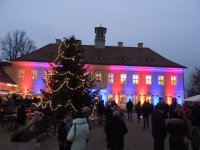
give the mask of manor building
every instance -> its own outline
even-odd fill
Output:
[[[131,99],[136,104],[139,100],[143,102],[147,100],[155,104],[161,99],[163,99],[170,104],[173,98],[177,99],[178,103],[182,104],[184,97],[184,72],[186,67],[171,61],[160,55],[151,49],[143,46],[143,43],[138,43],[137,47],[127,47],[123,45],[123,42],[118,42],[118,46],[105,46],[105,36],[107,29],[103,27],[95,27],[95,45],[82,45],[84,52],[84,58],[89,66],[90,70],[94,71],[94,78],[96,82],[96,88],[100,89],[99,97],[105,101],[113,99],[117,102],[120,107],[124,108],[127,100]],[[33,93],[40,93],[41,89],[45,88],[43,80],[47,75],[47,71],[51,69],[49,63],[52,62],[57,54],[59,43],[60,45],[61,40],[57,39],[55,43],[51,43],[27,55],[23,56],[11,61],[11,64],[2,67],[2,71],[6,74],[12,84],[17,85],[17,90],[22,92]]]

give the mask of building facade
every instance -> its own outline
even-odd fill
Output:
[[[100,89],[99,97],[105,101],[111,100],[116,100],[116,101],[120,107],[124,108],[127,100],[131,99],[135,104],[139,101],[143,102],[147,100],[154,104],[156,104],[160,99],[164,99],[169,105],[174,97],[181,104],[184,98],[184,73],[185,67],[169,60],[153,51],[149,48],[143,47],[143,43],[138,43],[138,47],[127,47],[123,46],[123,42],[119,42],[117,46],[105,46],[105,36],[107,29],[103,27],[95,27],[95,45],[83,45],[85,59],[90,70],[95,72],[93,77],[95,80],[96,88]],[[62,40],[57,39],[55,43],[51,43],[25,56],[16,59],[11,62],[13,64],[3,69],[16,84],[19,91],[30,93],[40,93],[45,87],[43,80],[47,75],[47,71],[51,69],[49,63],[52,62],[56,55],[58,50],[58,46]]]

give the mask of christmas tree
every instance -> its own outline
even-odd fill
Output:
[[[48,90],[47,94],[51,97],[52,105],[53,108],[57,108],[60,106],[68,107],[72,107],[75,110],[77,110],[84,106],[88,106],[92,100],[92,90],[94,87],[94,83],[91,79],[91,72],[88,71],[88,66],[85,65],[84,56],[84,50],[83,50],[81,45],[81,41],[74,38],[76,37],[72,36],[70,37],[65,39],[60,43],[57,56],[51,65],[51,71],[49,71],[49,75],[45,82],[47,86]]]

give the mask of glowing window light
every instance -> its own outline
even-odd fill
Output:
[[[133,103],[136,105],[139,101],[139,97],[135,95],[133,97]]]
[[[121,95],[120,98],[120,105],[124,105],[125,107],[126,103],[126,95]]]
[[[108,74],[108,81],[109,83],[113,83],[114,81],[114,74]]]
[[[51,74],[49,71],[44,71],[44,78],[45,80],[49,79],[49,78]]]
[[[146,84],[148,85],[152,84],[152,77],[149,75],[147,75],[146,78]]]
[[[18,77],[19,79],[23,79],[25,74],[25,70],[24,69],[20,69],[18,72]]]
[[[114,95],[110,94],[108,96],[108,101],[109,101],[113,100],[113,96]]]
[[[150,96],[146,96],[146,100],[145,98],[146,102],[148,102],[152,103],[152,97]]]
[[[95,81],[97,82],[101,82],[102,77],[100,73],[97,73],[95,76]]]
[[[38,71],[37,70],[33,70],[32,73],[32,78],[33,80],[37,79],[38,73]]]
[[[120,79],[121,83],[124,84],[126,83],[126,78],[127,78],[126,74],[121,74]]]
[[[177,77],[175,76],[171,76],[171,85],[173,85],[173,86],[177,84]]]
[[[138,84],[139,82],[139,76],[137,75],[133,75],[133,84]]]
[[[158,76],[158,84],[160,85],[164,85],[164,76]]]

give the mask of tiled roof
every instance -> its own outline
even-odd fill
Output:
[[[2,68],[0,65],[0,82],[4,83],[15,84],[15,83],[6,73]]]
[[[109,46],[105,46],[105,48],[95,48],[95,46],[91,45],[83,45],[84,53],[84,57],[87,64],[106,65],[113,65],[134,66],[141,66],[162,67],[183,68],[187,68],[183,66],[167,59],[149,48],[127,47]],[[25,56],[20,57],[12,61],[22,61],[41,62],[52,62],[54,57],[57,53],[58,49],[58,45],[54,44],[49,44]]]

